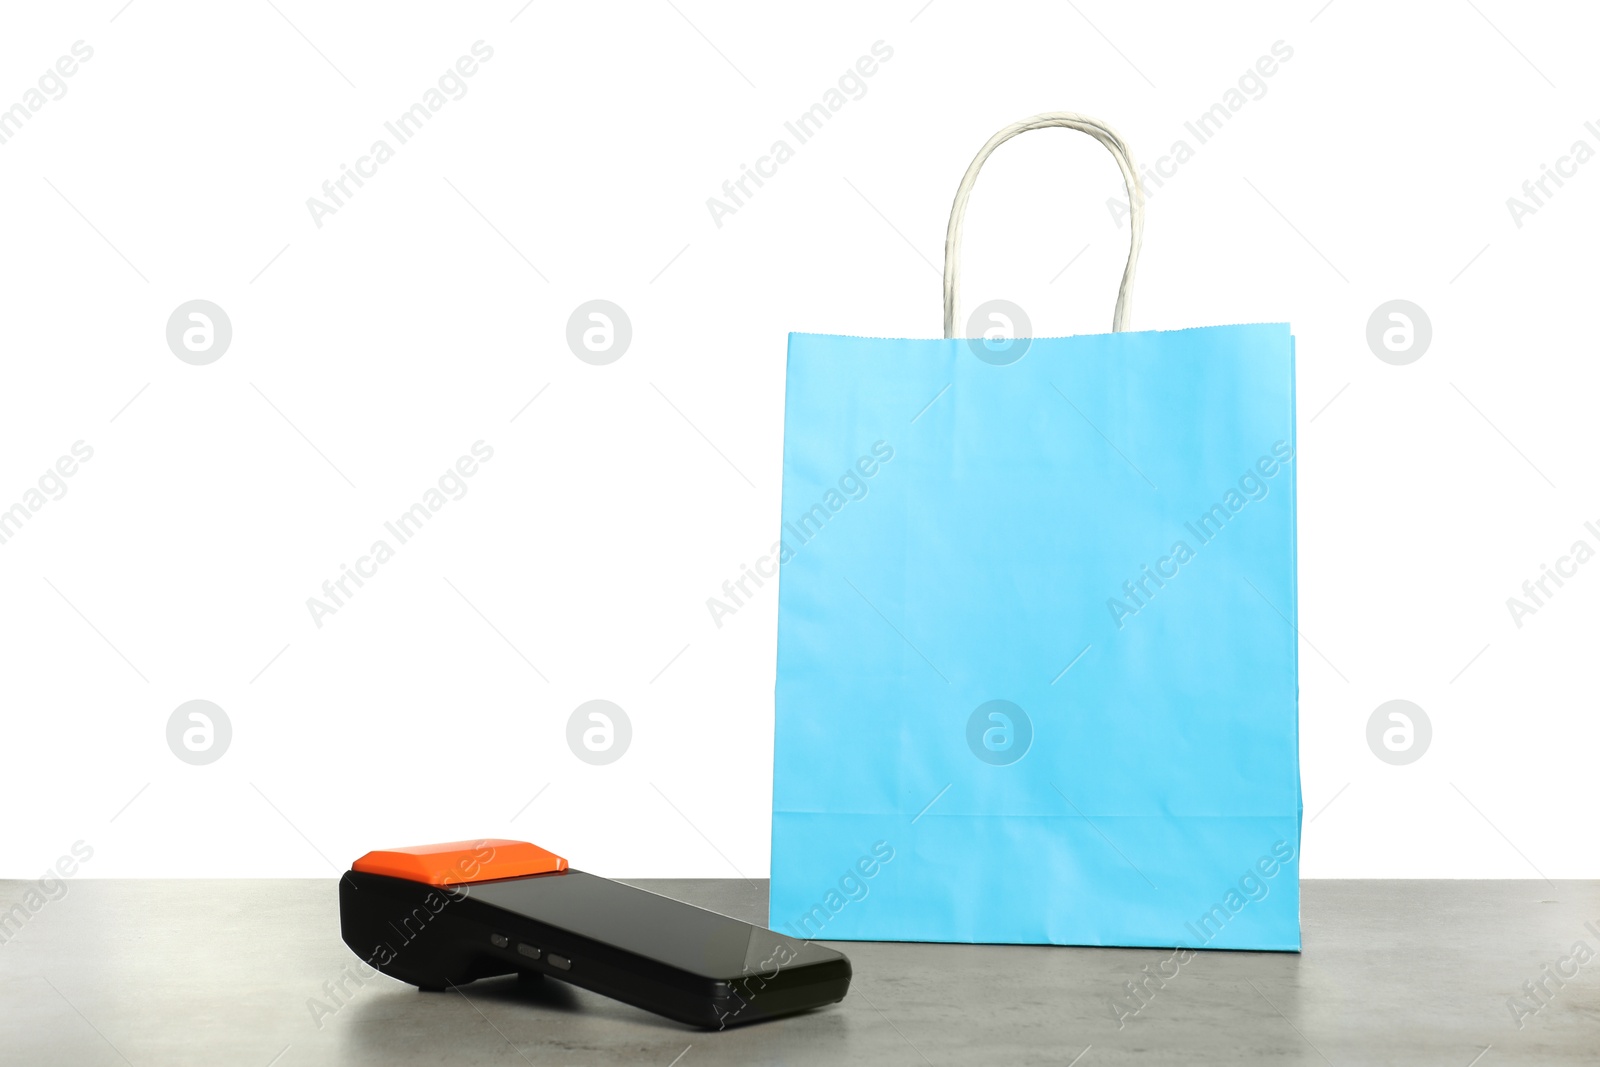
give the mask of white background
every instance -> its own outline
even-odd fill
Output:
[[[776,538],[786,331],[934,337],[940,326],[938,259],[951,195],[976,148],[1004,123],[1048,109],[1103,117],[1151,162],[1281,39],[1294,56],[1151,200],[1134,317],[1142,329],[1288,319],[1298,338],[1302,737],[1306,876],[1594,877],[1592,782],[1600,746],[1592,657],[1600,564],[1585,568],[1518,630],[1504,602],[1600,518],[1594,464],[1596,161],[1517,228],[1505,202],[1600,119],[1590,9],[1503,2],[1159,5],[724,3],[337,5],[104,0],[93,4],[8,6],[0,33],[0,108],[12,105],[79,39],[95,54],[1,149],[0,508],[12,505],[80,438],[95,455],[0,551],[2,875],[32,877],[81,838],[96,849],[82,876],[329,875],[369,848],[488,834],[533,839],[602,874],[763,877],[767,872],[776,596],[770,586],[718,630],[704,603]],[[1053,130],[1009,143],[987,166],[967,217],[966,306],[1000,295],[1023,304],[1040,334],[1105,331],[1126,239],[1106,211],[1116,168],[1089,138]],[[320,630],[305,602],[481,438],[495,458]],[[305,204],[480,39],[495,52],[454,100],[319,229]],[[716,227],[705,205],[881,39],[894,58],[740,210]],[[617,701],[633,720],[632,748],[610,767],[580,763],[564,740],[568,714],[594,697]],[[632,347],[610,367],[581,363],[565,346],[567,316],[593,297],[618,302],[633,320]],[[1432,748],[1408,767],[1380,763],[1365,742],[1368,715],[1393,697],[1417,701],[1433,721]],[[209,367],[180,363],[164,340],[168,315],[195,297],[216,301],[232,318],[232,347]],[[1364,340],[1373,308],[1395,297],[1419,303],[1433,323],[1432,347],[1409,367],[1381,363]],[[172,709],[200,697],[227,710],[232,747],[208,767],[180,763],[164,739]]]

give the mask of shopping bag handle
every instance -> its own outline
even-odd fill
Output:
[[[1023,132],[1050,127],[1064,127],[1086,133],[1094,137],[1110,151],[1121,170],[1129,197],[1131,232],[1130,251],[1117,296],[1112,327],[1114,332],[1126,331],[1131,321],[1131,293],[1142,236],[1144,197],[1130,151],[1120,136],[1106,124],[1095,119],[1069,112],[1052,112],[1037,115],[1012,124],[999,131],[980,149],[967,170],[957,190],[947,230],[943,280],[944,302],[944,337],[954,338],[959,302],[959,258],[966,204],[983,163],[1000,144]]]

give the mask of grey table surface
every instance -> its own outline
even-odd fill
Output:
[[[424,993],[379,975],[333,1001],[326,990],[355,959],[339,939],[334,880],[137,881],[76,880],[0,944],[0,1059],[7,1064],[234,1064],[285,1067],[319,1064],[652,1064],[673,1067],[725,1064],[1109,1064],[1113,1063],[1438,1064],[1444,1067],[1600,1063],[1600,954],[1600,887],[1600,881],[1305,881],[1303,954],[1204,952],[1134,1006],[1123,985],[1172,955],[1169,950],[835,942],[854,962],[853,986],[844,1002],[800,1016],[718,1032],[697,1031],[556,981],[485,980],[455,993]],[[747,920],[763,921],[766,884],[731,880],[641,880],[634,884]],[[1507,1001],[1541,980],[1545,990],[1518,1021]],[[0,881],[0,908],[20,899],[28,883]]]

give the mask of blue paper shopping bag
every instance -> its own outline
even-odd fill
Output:
[[[1100,122],[1052,113],[1004,129],[979,152],[958,192],[946,245],[946,338],[922,340],[790,335],[785,416],[770,925],[807,938],[1298,950],[1301,802],[1298,767],[1293,337],[1284,323],[1136,333],[1126,329],[1143,202],[1126,145]],[[1060,338],[953,339],[964,202],[984,158],[1009,136],[1047,125],[1086,131],[1111,149],[1129,186],[1133,242],[1111,334]]]

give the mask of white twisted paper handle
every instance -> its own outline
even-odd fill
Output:
[[[943,278],[944,298],[944,337],[954,338],[959,300],[959,260],[964,216],[967,202],[983,163],[1000,144],[1023,132],[1049,127],[1064,127],[1086,133],[1096,138],[1111,152],[1121,170],[1129,197],[1131,232],[1130,251],[1117,295],[1112,328],[1115,333],[1127,330],[1131,319],[1131,292],[1142,238],[1144,198],[1130,150],[1118,134],[1099,120],[1068,112],[1054,112],[1042,114],[1011,124],[998,132],[980,149],[967,170],[957,190],[947,230]]]

